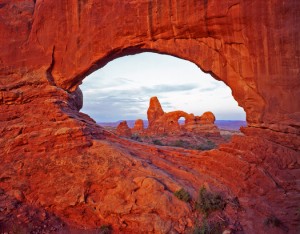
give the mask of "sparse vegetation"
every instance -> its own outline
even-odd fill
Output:
[[[197,224],[192,231],[192,234],[218,234],[222,233],[222,228],[224,225],[223,223],[217,222],[209,222],[205,219],[203,219],[201,224]]]
[[[236,209],[240,209],[241,207],[240,202],[239,204],[239,199],[236,197],[232,198],[234,199],[228,199],[226,200],[227,202],[228,203],[233,207]]]
[[[226,203],[220,194],[215,194],[208,191],[207,191],[205,187],[204,186],[200,189],[198,198],[196,202],[196,209],[203,213],[206,217],[213,211],[219,210],[223,210],[225,208],[226,204]]]
[[[174,192],[174,195],[179,199],[186,202],[189,202],[191,198],[190,194],[184,189],[182,188],[179,190]]]
[[[195,148],[198,150],[210,150],[216,148],[216,144],[213,142],[209,140],[204,144],[202,144]]]
[[[111,225],[103,225],[101,226],[99,232],[100,230],[99,234],[111,234],[112,233],[112,229]]]
[[[142,142],[142,141],[141,137],[137,134],[133,134],[131,137],[131,139],[137,141]]]
[[[189,148],[190,148],[190,143],[187,141],[182,140],[178,140],[176,141],[172,144],[171,145],[176,147]]]
[[[269,216],[265,219],[264,224],[269,227],[278,227],[282,225],[282,223],[276,216],[272,215]]]
[[[163,144],[160,140],[156,139],[155,139],[151,142],[153,142],[153,144],[162,146]]]

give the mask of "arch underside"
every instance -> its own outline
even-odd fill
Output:
[[[298,1],[221,1],[113,1],[87,0],[37,1],[25,0],[21,1],[7,1],[0,6],[0,31],[3,36],[0,45],[0,154],[0,195],[10,202],[18,200],[22,206],[34,205],[36,209],[58,217],[68,225],[78,228],[95,228],[105,224],[111,224],[114,230],[150,232],[186,231],[193,223],[194,214],[191,205],[174,198],[173,192],[183,187],[196,199],[199,188],[204,185],[210,190],[221,192],[228,200],[238,198],[241,208],[233,211],[234,206],[229,202],[223,214],[228,218],[230,223],[238,223],[249,233],[271,231],[261,222],[273,214],[282,222],[282,230],[296,233],[299,183],[299,101],[299,68],[298,31],[300,19]],[[229,143],[211,151],[199,152],[146,145],[117,137],[101,128],[88,116],[79,112],[83,96],[77,88],[86,75],[99,68],[115,58],[145,51],[167,54],[191,61],[204,71],[223,81],[231,88],[233,96],[244,109],[247,115],[248,127],[243,129],[245,136],[237,136]],[[13,210],[5,209],[5,221],[8,225],[14,218],[27,225]]]

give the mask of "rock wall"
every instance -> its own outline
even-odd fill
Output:
[[[232,221],[240,222],[245,232],[256,233],[297,232],[299,195],[299,141],[300,103],[299,74],[300,2],[296,0],[283,1],[237,0],[221,1],[217,0],[189,1],[155,1],[63,0],[59,1],[43,0],[1,0],[0,8],[0,187],[6,198],[0,204],[6,215],[1,218],[2,223],[30,225],[30,212],[25,210],[21,216],[11,216],[14,208],[7,202],[8,194],[16,194],[28,208],[43,209],[57,217],[70,226],[84,229],[99,227],[104,224],[112,224],[114,230],[132,232],[138,228],[143,232],[183,232],[193,225],[193,213],[189,204],[177,200],[171,193],[184,186],[195,199],[198,188],[205,184],[212,190],[221,191],[229,197],[238,197],[242,210],[226,213]],[[79,112],[83,97],[77,89],[84,77],[116,57],[148,51],[173,55],[191,61],[215,78],[224,82],[232,89],[233,96],[247,113],[248,127],[244,129],[245,137],[237,137],[229,144],[212,151],[201,153],[183,151],[171,152],[117,138],[103,130],[85,114]],[[272,215],[278,217],[283,224],[282,228],[267,229],[262,222]]]

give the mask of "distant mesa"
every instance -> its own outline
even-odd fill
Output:
[[[148,126],[145,130],[143,120],[139,119],[135,122],[133,129],[129,128],[126,121],[122,121],[117,128],[117,134],[120,136],[129,137],[133,134],[138,134],[144,136],[176,135],[179,135],[187,132],[192,133],[198,134],[207,137],[220,137],[220,131],[215,124],[215,115],[211,112],[206,112],[200,116],[196,116],[193,114],[189,114],[181,110],[169,112],[164,112],[159,101],[157,97],[150,97],[149,107],[147,111]],[[181,126],[178,121],[181,117],[185,118],[185,123]]]

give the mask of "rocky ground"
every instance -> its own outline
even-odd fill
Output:
[[[164,146],[179,147],[187,149],[204,150],[209,150],[217,148],[220,144],[229,142],[233,135],[243,135],[242,131],[232,129],[230,130],[227,126],[227,129],[220,129],[220,136],[204,136],[199,134],[184,132],[180,134],[172,135],[164,134],[166,135],[156,135],[158,136],[152,135],[147,136],[143,135],[135,134],[127,138],[140,142],[143,142],[149,144]],[[107,125],[104,128],[111,132],[116,133],[116,127]]]
[[[38,151],[33,153],[28,150],[32,143],[26,141],[28,133],[41,137],[49,133],[42,130],[25,132],[3,143],[5,147],[6,157],[0,158],[1,216],[1,232],[6,233],[40,233],[108,233],[112,231],[116,233],[184,233],[205,228],[211,228],[234,233],[241,233],[245,230],[260,231],[256,233],[285,233],[288,229],[293,231],[297,221],[296,207],[291,207],[296,201],[295,179],[297,164],[297,152],[259,137],[233,135],[230,142],[221,144],[215,149],[207,151],[156,145],[120,137],[96,125],[85,115],[79,114],[75,120],[80,119],[93,128],[93,138],[87,138],[81,134],[81,128],[72,126],[74,119],[66,120],[60,116],[56,116],[55,127],[59,123],[64,124],[63,128],[51,128],[60,140],[53,145],[58,150],[42,157]],[[201,200],[200,192],[203,187],[212,195],[202,195],[205,199]],[[39,143],[47,147],[54,147],[45,140]],[[76,144],[68,144],[71,138]],[[18,134],[21,129],[14,129]],[[294,174],[290,174],[291,168]]]

